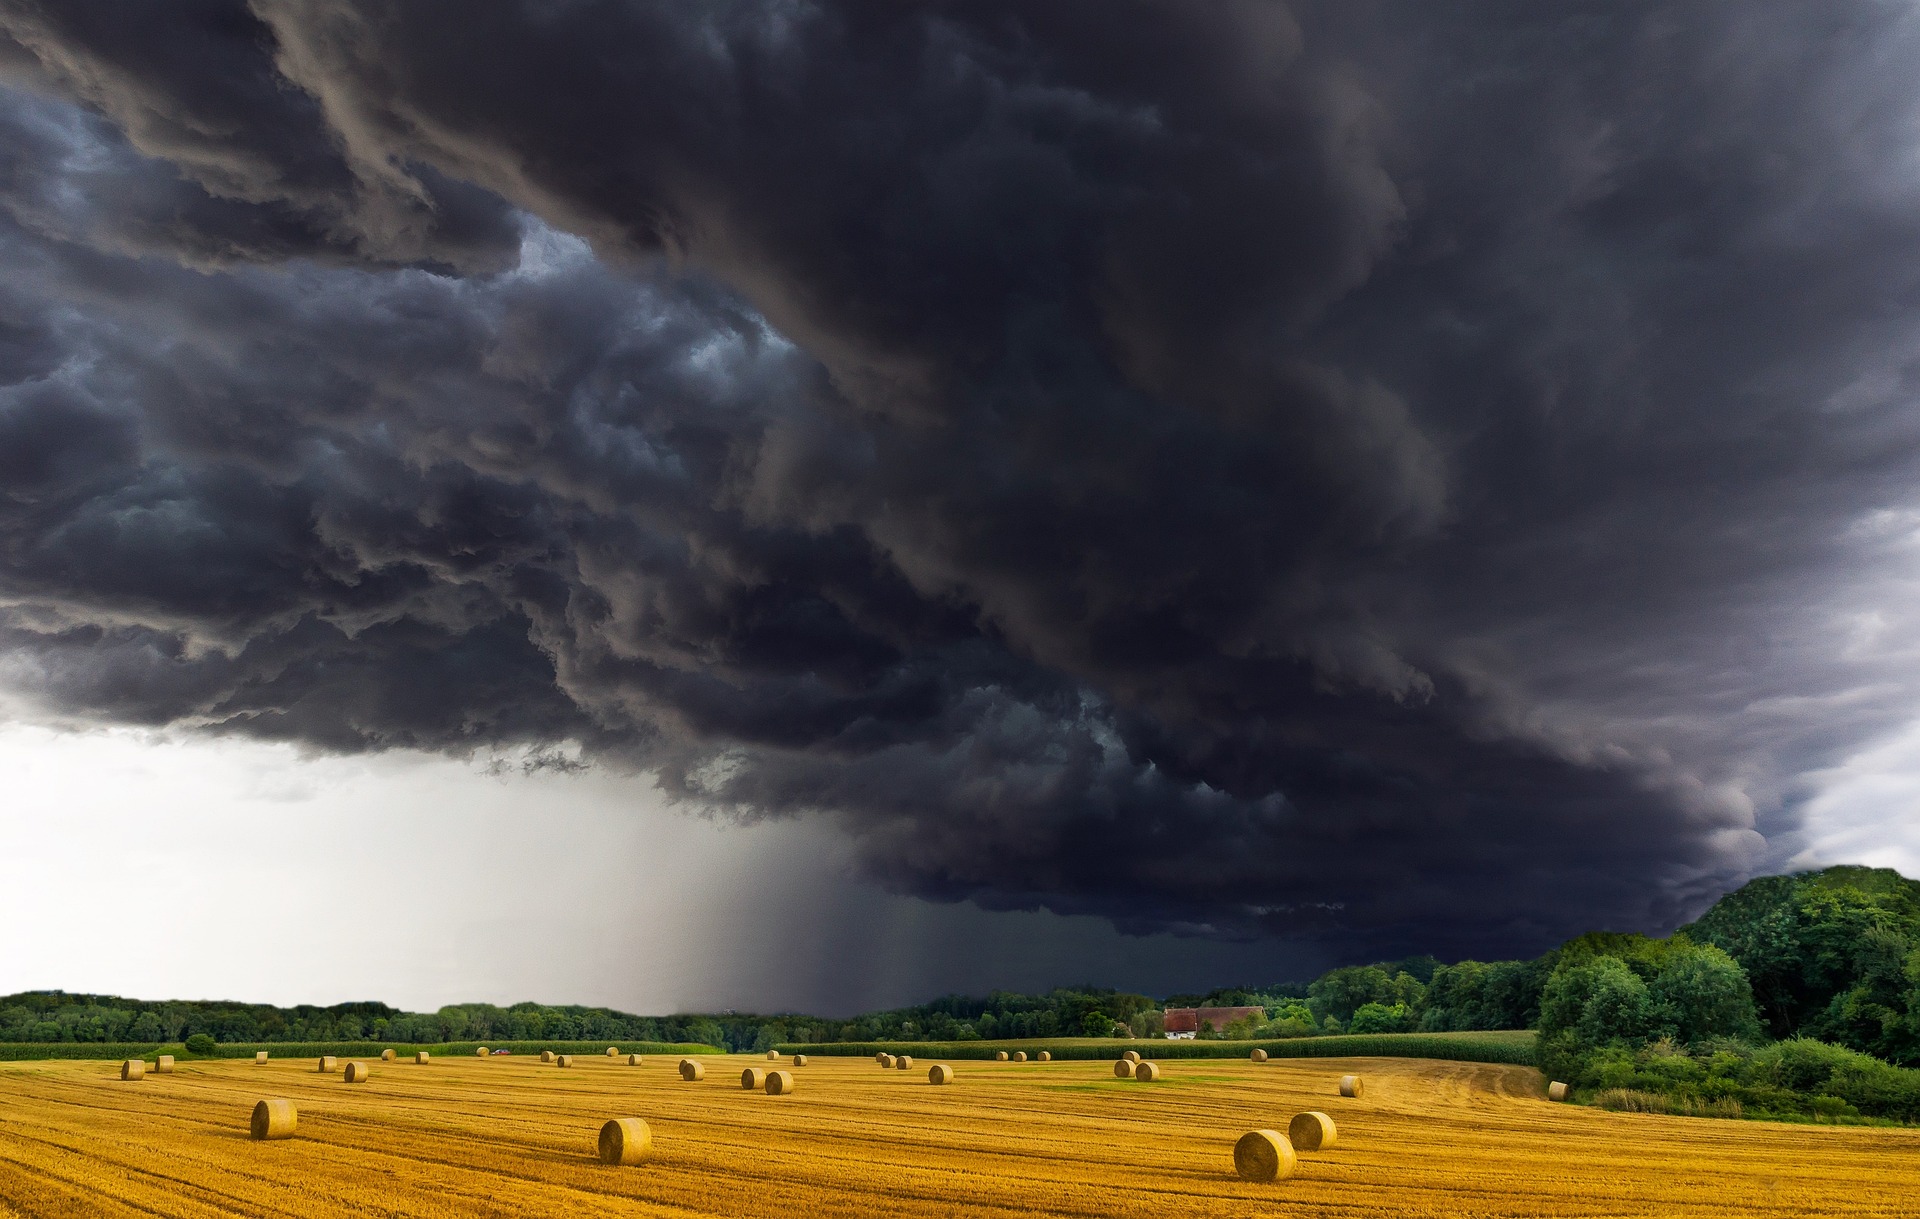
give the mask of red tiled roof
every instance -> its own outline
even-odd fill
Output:
[[[1164,1012],[1164,1031],[1169,1032],[1197,1032],[1202,1021],[1218,1030],[1235,1021],[1248,1016],[1262,1017],[1265,1013],[1264,1008],[1256,1006],[1236,1006],[1232,1007],[1171,1008]]]

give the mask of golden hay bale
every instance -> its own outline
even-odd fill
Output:
[[[1159,1080],[1161,1073],[1160,1065],[1151,1061],[1142,1061],[1134,1066],[1134,1077],[1137,1081],[1146,1082],[1153,1082]]]
[[[475,1056],[481,1058],[487,1058],[491,1056],[488,1047],[480,1046],[475,1050]]]
[[[779,1061],[781,1058],[781,1053],[776,1050],[769,1050],[766,1054],[767,1061]]]
[[[1263,1063],[1269,1061],[1269,1055],[1267,1051],[1263,1049],[1256,1048],[1250,1052],[1250,1060],[1255,1063]]]
[[[875,1053],[875,1060],[876,1064],[886,1066],[890,1057],[885,1051]]]
[[[878,1056],[878,1064],[885,1069],[893,1069],[897,1063],[893,1055],[883,1053]]]
[[[750,1067],[742,1071],[741,1078],[741,1085],[744,1090],[758,1090],[766,1086],[767,1076],[766,1069],[758,1067]]]
[[[790,1071],[782,1070],[767,1071],[765,1086],[767,1094],[775,1096],[790,1094],[795,1088],[795,1078]]]
[[[679,1073],[684,1081],[698,1081],[704,1079],[704,1064],[688,1058],[683,1058],[679,1064]]]
[[[297,1112],[293,1103],[289,1099],[261,1099],[254,1107],[251,1115],[250,1128],[251,1137],[256,1140],[282,1139],[291,1137],[295,1134],[297,1125]]]
[[[328,1073],[337,1069],[337,1061],[335,1057],[331,1056],[323,1056],[318,1059],[317,1068],[318,1072],[324,1073]]]
[[[269,1057],[268,1051],[256,1051],[254,1060],[256,1064],[264,1063],[268,1061]]]
[[[552,1050],[542,1050],[539,1061],[543,1064],[550,1064],[554,1061],[556,1056]]]
[[[620,1055],[618,1048],[609,1046],[606,1051],[606,1056],[610,1058],[618,1058]]]
[[[370,1069],[366,1064],[359,1062],[349,1062],[346,1067],[344,1073],[345,1083],[364,1083],[370,1076]]]
[[[1569,1093],[1569,1087],[1566,1083],[1559,1081],[1554,1081],[1549,1084],[1547,1092],[1548,1100],[1556,1102],[1565,1101]]]
[[[1042,1062],[1051,1062],[1051,1055],[1049,1051],[1040,1051],[1037,1055],[1037,1061]]]
[[[416,1064],[421,1065],[425,1065],[431,1062],[431,1056],[430,1052],[424,1051],[417,1051],[415,1057]]]
[[[945,1064],[935,1064],[929,1070],[929,1084],[940,1085],[950,1084],[954,1078],[954,1072],[951,1067]]]
[[[1009,1060],[1009,1053],[1003,1050],[996,1053],[996,1061],[1004,1062]]]
[[[799,1067],[805,1067],[808,1063],[808,1057],[804,1054],[796,1054],[792,1061],[793,1065]]]
[[[1337,1144],[1337,1129],[1330,1115],[1320,1111],[1306,1111],[1294,1115],[1289,1124],[1288,1137],[1296,1149],[1304,1151],[1321,1151],[1330,1150]]]
[[[1339,1093],[1342,1097],[1351,1098],[1361,1098],[1364,1090],[1362,1077],[1356,1075],[1341,1076],[1339,1083]]]
[[[1116,1078],[1129,1079],[1133,1077],[1136,1064],[1122,1057],[1114,1063],[1113,1072]]]
[[[129,1059],[122,1062],[120,1076],[123,1081],[143,1079],[146,1073],[146,1065],[143,1059]]]
[[[174,1055],[158,1055],[154,1067],[155,1073],[173,1073],[175,1064]]]
[[[637,1118],[608,1119],[603,1125],[598,1135],[598,1154],[601,1161],[610,1165],[635,1165],[647,1158],[651,1150],[650,1128],[644,1120]]]
[[[1261,1182],[1278,1180],[1291,1176],[1295,1169],[1297,1161],[1293,1148],[1287,1138],[1272,1130],[1262,1129],[1245,1133],[1236,1143],[1233,1154],[1236,1173],[1245,1180]]]
[[[1126,1050],[1122,1056],[1122,1060],[1131,1063],[1138,1063],[1141,1059],[1140,1054],[1134,1050]]]
[[[380,1057],[381,1060],[390,1062],[396,1060],[396,1051],[390,1048],[382,1050]]]
[[[913,1066],[913,1060],[911,1056],[905,1055],[901,1055],[896,1060],[896,1065],[899,1070],[910,1070]]]
[[[1014,1061],[1023,1063],[1027,1061],[1027,1055],[1025,1051],[1016,1051],[1013,1056]]]
[[[573,1056],[566,1054],[560,1054],[556,1056],[554,1065],[560,1068],[570,1068],[573,1064]]]
[[[643,1062],[643,1057],[639,1054],[628,1054],[626,1057],[626,1063],[630,1066],[640,1066]]]

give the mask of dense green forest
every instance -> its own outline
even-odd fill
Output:
[[[847,1019],[730,1013],[651,1017],[587,1007],[457,1005],[429,1014],[404,1012],[376,1002],[287,1008],[226,1002],[150,1001],[38,991],[0,998],[0,1042],[177,1043],[192,1035],[224,1042],[634,1041],[702,1043],[734,1051],[828,1042],[954,1042],[1022,1038],[1161,1035],[1163,1006],[1247,1006],[1260,1012],[1203,1038],[1253,1039],[1536,1028],[1540,1067],[1602,1105],[1682,1112],[1919,1119],[1920,1018],[1920,884],[1889,869],[1839,867],[1753,881],[1668,938],[1596,931],[1531,960],[1442,963],[1428,956],[1335,969],[1310,982],[1154,998],[1094,987],[1062,988],[1040,996],[997,992],[982,998],[956,997]]]

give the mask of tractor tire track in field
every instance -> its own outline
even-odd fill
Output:
[[[371,1081],[353,1086],[300,1060],[184,1062],[174,1074],[126,1083],[101,1062],[0,1064],[0,1219],[57,1216],[520,1216],[959,1216],[1176,1219],[1252,1212],[1364,1219],[1392,1216],[1795,1216],[1815,1214],[1907,1219],[1920,1192],[1920,1130],[1797,1126],[1609,1113],[1548,1103],[1532,1069],[1463,1062],[1389,1059],[1165,1060],[1161,1083],[1115,1080],[1108,1061],[958,1062],[953,1084],[929,1086],[924,1070],[886,1071],[867,1059],[818,1059],[795,1072],[800,1088],[782,1098],[741,1090],[737,1072],[763,1058],[711,1056],[706,1081],[681,1082],[668,1055],[641,1065],[583,1056],[565,1070],[518,1058],[375,1064]],[[1232,1176],[1231,1143],[1248,1128],[1276,1127],[1308,1107],[1331,1113],[1341,1132],[1335,1151],[1303,1155],[1293,1179],[1257,1186]],[[611,1116],[643,1116],[654,1130],[654,1157],[637,1168],[607,1168],[592,1157],[595,1131]],[[300,1109],[299,1138],[256,1144],[244,1134],[254,1100],[284,1095]],[[1364,1099],[1339,1098],[1334,1083],[1347,1072],[1366,1076]]]

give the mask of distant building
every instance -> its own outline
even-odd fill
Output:
[[[1265,1009],[1258,1006],[1234,1006],[1230,1007],[1171,1008],[1164,1012],[1164,1031],[1167,1039],[1189,1039],[1195,1037],[1203,1023],[1218,1032],[1232,1022],[1251,1016],[1262,1019],[1265,1015]]]

